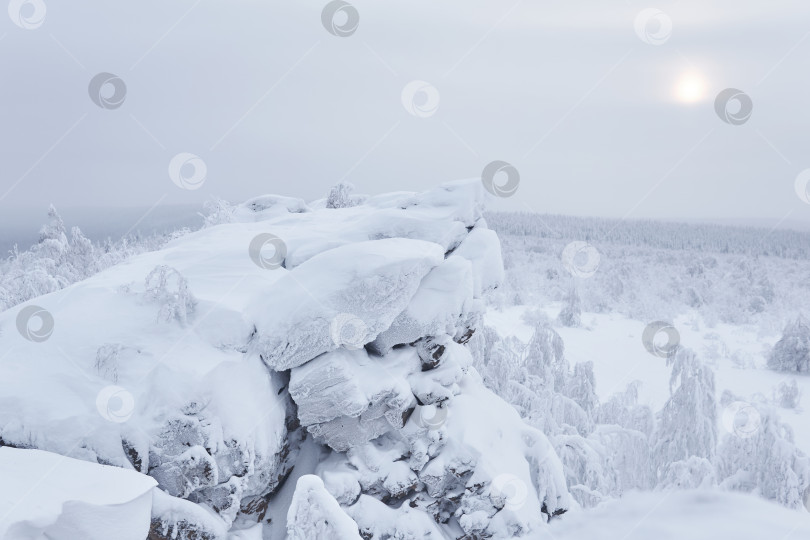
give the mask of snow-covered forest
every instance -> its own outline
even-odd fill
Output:
[[[805,445],[797,445],[793,429],[800,429],[803,444],[810,437],[801,420],[801,394],[807,383],[800,377],[810,359],[810,329],[802,314],[810,303],[809,262],[804,252],[810,243],[808,233],[648,222],[628,222],[512,213],[486,214],[489,225],[500,234],[507,276],[502,287],[492,295],[493,325],[485,327],[477,367],[492,388],[520,411],[522,416],[550,434],[566,468],[573,497],[588,507],[632,489],[657,490],[710,486],[753,493],[803,511],[810,497],[810,463]],[[638,334],[637,351],[652,353],[647,360],[671,371],[667,381],[633,380],[598,399],[594,362],[633,374],[634,364],[618,340],[615,347],[582,355],[571,365],[560,333],[582,340],[593,334],[616,330],[615,322]],[[770,369],[787,374],[770,388],[761,384],[756,392],[746,392],[747,373]],[[649,384],[667,392],[661,399],[640,399],[640,388]],[[519,340],[504,322],[514,317],[528,339]],[[734,335],[749,334],[754,346],[742,347]],[[647,328],[660,346],[645,347]],[[575,243],[578,252],[569,259],[565,247]],[[723,387],[718,385],[716,371],[722,371]],[[794,418],[795,428],[781,417]]]

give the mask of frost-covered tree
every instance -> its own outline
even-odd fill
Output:
[[[739,426],[736,418],[723,419],[727,431],[718,449],[717,458],[717,474],[722,488],[748,492],[754,491],[765,497],[791,508],[801,508],[804,503],[804,494],[810,484],[810,459],[795,446],[792,431],[788,425],[781,423],[775,410],[764,403],[751,404],[745,403],[745,420]],[[728,392],[724,392],[721,402],[728,416],[734,416],[743,409],[734,405],[744,403]]]
[[[326,207],[334,209],[351,207],[355,206],[361,202],[363,198],[359,198],[353,194],[355,189],[354,185],[349,182],[344,181],[340,181],[331,188],[326,201]]]
[[[598,400],[595,389],[596,383],[593,368],[593,362],[588,361],[575,364],[571,376],[567,378],[565,385],[562,393],[576,402],[589,416],[593,415],[598,407]]]
[[[0,311],[4,310],[38,296],[56,291],[76,282],[87,278],[102,270],[120,262],[135,254],[160,248],[167,240],[184,234],[187,230],[177,231],[169,235],[149,237],[133,241],[126,237],[116,242],[109,240],[102,245],[95,245],[76,227],[72,227],[69,238],[63,220],[55,208],[51,205],[48,212],[48,221],[40,230],[38,242],[25,251],[19,251],[15,245],[8,259],[0,261]]]
[[[710,461],[714,458],[717,441],[717,422],[714,373],[689,349],[679,348],[678,352],[667,361],[673,366],[670,381],[670,397],[659,414],[659,422],[653,438],[653,453],[659,479],[664,476],[670,464],[693,457],[704,458]]]
[[[778,406],[788,409],[794,409],[798,407],[801,397],[801,392],[795,379],[791,379],[790,383],[784,382],[780,383],[774,393],[774,400]]]
[[[187,280],[178,270],[165,265],[159,265],[150,272],[145,281],[145,294],[148,299],[158,302],[160,307],[157,319],[161,322],[167,322],[177,319],[182,325],[186,324],[190,315],[194,312],[197,302],[189,288]]]
[[[779,371],[806,372],[810,371],[810,325],[803,316],[799,316],[787,325],[780,340],[774,346],[768,358],[768,368]]]
[[[236,207],[227,201],[220,198],[215,198],[205,202],[203,205],[205,212],[203,216],[204,226],[207,227],[231,222],[235,213]]]
[[[616,425],[641,432],[648,437],[653,433],[654,419],[652,411],[648,406],[638,404],[640,381],[632,381],[623,392],[617,393],[599,406],[596,412],[596,422],[599,424]]]
[[[575,285],[572,284],[563,300],[564,304],[559,316],[560,323],[567,327],[576,327],[581,325],[581,303],[579,295]]]
[[[693,489],[710,487],[716,484],[716,480],[714,467],[708,459],[695,456],[692,456],[687,459],[668,464],[663,470],[658,481],[656,489]]]

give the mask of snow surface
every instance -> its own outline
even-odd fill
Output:
[[[762,540],[766,539],[797,540],[810,537],[810,515],[789,510],[775,504],[752,496],[718,491],[694,491],[635,492],[586,512],[579,511],[553,523],[545,535],[537,537],[544,540],[684,540]]]
[[[144,540],[149,529],[152,501],[152,492],[156,482],[146,475],[116,467],[99,465],[61,456],[47,451],[0,447],[0,477],[2,484],[0,491],[0,538],[11,540],[32,540],[46,538],[57,540],[81,539],[86,540]]]

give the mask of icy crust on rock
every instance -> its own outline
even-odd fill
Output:
[[[108,540],[112,538],[124,540],[143,540],[148,533],[154,480],[145,475],[115,467],[98,465],[39,450],[2,447],[0,451],[0,477],[2,484],[0,491],[0,539],[79,538],[86,540]]]
[[[13,330],[20,308],[0,314],[0,350],[11,351],[0,363],[0,444],[46,449],[90,461],[111,464],[149,474],[159,485],[152,505],[151,533],[154,538],[215,538],[265,522],[291,499],[276,497],[298,456],[299,443],[306,434],[323,450],[319,465],[295,472],[301,478],[287,514],[289,530],[368,538],[451,536],[506,538],[533,534],[570,505],[561,465],[543,434],[526,426],[512,408],[484,388],[466,345],[480,325],[484,295],[504,277],[499,244],[482,218],[483,190],[480,181],[450,183],[423,194],[401,193],[354,200],[350,206],[311,204],[276,196],[259,197],[237,207],[220,205],[217,224],[177,239],[162,250],[135,257],[92,278],[34,301],[54,316],[54,333],[43,342],[29,341]],[[267,232],[282,240],[287,253],[283,263],[266,269],[250,244]]]

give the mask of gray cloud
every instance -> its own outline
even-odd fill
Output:
[[[94,0],[75,4],[48,2],[46,19],[38,29],[23,30],[6,17],[0,24],[0,50],[6,83],[0,87],[0,142],[4,166],[0,175],[0,210],[31,206],[136,206],[197,204],[214,195],[238,201],[267,191],[310,198],[322,196],[333,182],[345,178],[367,193],[404,189],[419,190],[448,179],[477,176],[488,162],[502,159],[517,167],[522,178],[518,196],[496,201],[495,207],[583,215],[693,219],[810,220],[810,207],[796,196],[793,179],[807,167],[810,75],[806,69],[810,43],[805,25],[810,7],[794,1],[665,2],[658,5],[672,20],[672,36],[659,47],[641,42],[634,30],[635,15],[652,4],[614,1],[548,2],[354,2],[361,17],[358,31],[346,38],[330,35],[320,23],[324,2],[159,2],[155,0],[126,4]],[[750,94],[755,107],[751,120],[739,127],[723,123],[714,112],[713,96],[731,86]],[[196,190],[179,189],[168,175],[169,161],[182,151],[198,155],[208,167],[204,184]],[[401,90],[412,80],[426,80],[438,90],[441,99],[436,113],[424,118],[410,115],[401,102]],[[117,109],[101,109],[88,96],[89,81],[100,72],[114,73],[126,83],[126,101]],[[679,102],[678,87],[682,88],[695,102]]]

